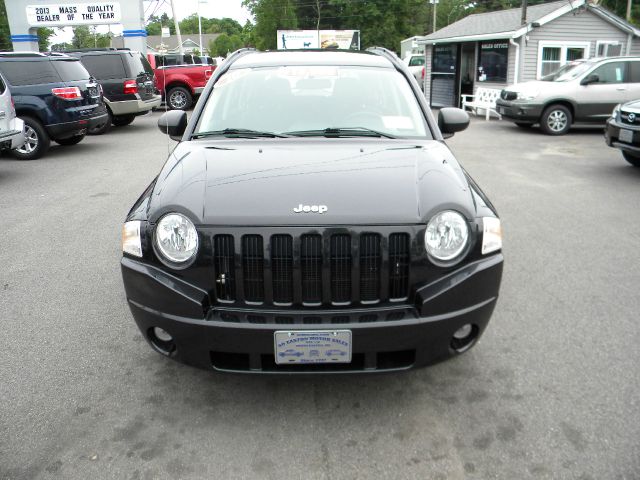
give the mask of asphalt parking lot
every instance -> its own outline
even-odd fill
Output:
[[[637,291],[640,280],[639,243],[640,170],[627,165],[618,151],[605,146],[600,130],[581,130],[564,137],[549,137],[502,122],[474,119],[470,128],[449,141],[454,152],[499,209],[505,234],[505,268],[500,301],[485,336],[473,350],[451,361],[425,369],[392,375],[298,378],[219,375],[174,363],[151,350],[143,341],[126,306],[119,270],[121,223],[133,202],[158,172],[167,154],[168,140],[156,127],[158,112],[100,137],[89,137],[75,147],[53,147],[47,157],[33,162],[16,162],[4,153],[0,161],[0,323],[4,332],[0,360],[0,479],[302,478],[306,479],[379,478],[451,479],[640,479],[640,296]]]

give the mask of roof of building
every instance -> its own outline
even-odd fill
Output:
[[[531,28],[531,24],[537,23],[544,24],[562,15],[585,5],[585,0],[561,0],[527,7],[526,25],[522,25],[521,18],[521,8],[516,8],[470,15],[435,32],[420,39],[419,43],[438,43],[443,40],[452,41],[461,41],[477,39],[503,38],[507,37],[516,38],[524,34]],[[624,30],[635,35],[640,35],[640,31],[622,19],[605,9],[596,5],[587,5],[589,9],[611,23]]]
[[[164,38],[159,35],[151,35],[146,37],[146,41],[147,45],[155,49],[163,43],[169,51],[178,47],[178,42],[177,35],[173,35],[169,37]],[[183,45],[189,41],[199,45],[199,34],[182,34],[182,41]],[[219,33],[209,34],[204,34],[203,32],[202,37],[203,47],[208,49],[208,45],[211,40],[215,40],[220,34]]]

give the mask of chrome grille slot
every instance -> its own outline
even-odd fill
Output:
[[[216,235],[214,238],[214,268],[216,276],[215,281],[215,287],[217,298],[220,300],[231,301],[235,299],[235,281],[234,258],[234,239],[232,235]]]
[[[330,237],[330,283],[331,299],[333,303],[342,304],[350,303],[351,298],[351,276],[352,270],[351,239],[350,235],[344,234],[337,234]]]
[[[244,235],[242,238],[242,261],[243,281],[245,301],[250,302],[264,302],[264,259],[263,240],[261,235]]]
[[[362,302],[372,302],[380,300],[380,279],[382,259],[381,244],[381,238],[379,234],[371,233],[365,233],[360,236],[360,298]]]
[[[315,304],[320,304],[322,300],[322,263],[323,259],[322,252],[322,237],[319,235],[302,235],[301,240],[301,249],[300,258],[301,262],[302,292],[302,301],[306,303]]]
[[[390,235],[389,240],[389,297],[393,300],[399,300],[408,297],[409,279],[409,268],[410,256],[409,251],[410,239],[408,235],[403,233],[395,233]]]
[[[281,304],[290,304],[293,300],[293,252],[292,237],[289,235],[273,235],[271,238],[271,266],[272,276],[273,302]]]

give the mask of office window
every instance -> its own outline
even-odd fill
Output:
[[[555,42],[539,42],[538,69],[538,79],[555,72],[568,62],[588,57],[589,43],[574,43],[566,44]]]
[[[507,83],[508,60],[509,44],[507,40],[500,40],[498,41],[480,42],[479,47],[479,55],[477,71],[477,80],[480,82],[492,82]]]

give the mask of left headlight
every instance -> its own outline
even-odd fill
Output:
[[[137,257],[142,257],[141,236],[141,221],[130,221],[124,223],[122,230],[122,248],[123,252]]]
[[[437,214],[428,222],[425,234],[425,245],[428,252],[434,259],[443,262],[449,262],[455,259],[461,255],[467,246],[469,238],[469,228],[466,220],[460,213],[450,210],[446,210]]]
[[[517,99],[520,100],[531,100],[535,99],[538,95],[538,92],[534,91],[528,91],[524,92],[518,92],[517,95]]]
[[[611,115],[614,119],[617,119],[617,115],[620,110],[621,104],[619,104],[614,107],[614,108]]]
[[[198,250],[198,236],[196,228],[193,224],[186,216],[176,213],[170,213],[162,217],[157,225],[155,235],[155,244],[159,253],[167,260],[175,264],[183,264],[193,258],[196,254]]]

